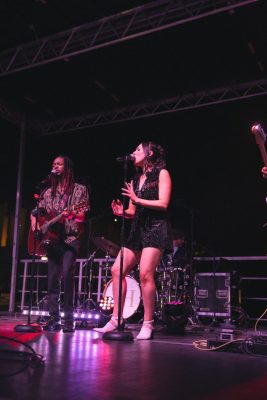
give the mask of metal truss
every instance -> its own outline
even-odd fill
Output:
[[[15,126],[20,127],[21,129],[21,125],[24,120],[27,124],[27,129],[30,133],[34,134],[37,132],[35,131],[36,121],[32,122],[30,116],[25,114],[14,110],[11,106],[1,99],[0,100],[0,118],[7,121]]]
[[[259,1],[259,0],[158,0],[142,6],[128,10],[70,29],[5,51],[0,53],[0,76],[2,76],[79,55],[96,49],[142,36],[165,29],[206,17],[218,13],[227,11]]]
[[[0,116],[5,120],[13,124],[13,125],[20,126],[21,122],[23,119],[23,115],[12,110],[12,108],[4,103],[1,99],[0,102]]]
[[[198,108],[233,101],[246,99],[258,96],[267,95],[267,79],[256,81],[219,88],[209,91],[207,90],[191,94],[181,95],[168,99],[162,99],[156,102],[144,104],[98,113],[79,116],[53,122],[32,121],[31,125],[34,129],[36,133],[42,136],[52,134],[91,128],[97,126],[106,125],[126,121],[149,117],[157,116],[163,114]]]

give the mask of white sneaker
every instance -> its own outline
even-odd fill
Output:
[[[149,340],[153,338],[153,333],[154,327],[153,325],[154,321],[152,320],[150,321],[144,321],[141,329],[139,333],[136,338],[138,340]]]
[[[118,327],[118,317],[113,317],[113,315],[109,321],[108,321],[106,325],[105,325],[101,328],[93,328],[93,330],[98,332],[103,333],[109,332],[117,329]],[[122,320],[122,324],[124,323]]]

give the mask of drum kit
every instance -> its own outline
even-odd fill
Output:
[[[162,259],[155,272],[156,291],[155,308],[155,316],[158,320],[163,318],[164,304],[173,302],[187,302],[190,296],[189,292],[190,282],[190,266],[187,264],[173,265],[173,261],[170,255],[166,261]],[[120,247],[104,237],[95,237],[91,239],[95,246],[105,252],[107,261],[105,269],[103,297],[99,305],[103,313],[107,315],[112,313],[113,303],[113,280],[109,279],[111,266],[109,261],[111,257],[115,257],[119,254]],[[126,278],[127,289],[125,302],[123,310],[123,318],[128,319],[136,316],[141,318],[142,304],[142,297],[139,279],[139,265],[137,265]]]
[[[91,239],[97,248],[98,249],[100,249],[106,253],[106,256],[116,257],[119,252],[120,248],[120,247],[104,237],[92,237]]]

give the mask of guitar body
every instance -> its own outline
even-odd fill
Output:
[[[34,243],[35,245],[35,255],[41,257],[47,255],[47,245],[55,244],[59,242],[59,238],[64,240],[65,230],[63,212],[55,216],[52,214],[48,214],[44,216],[39,216],[38,220],[40,228],[40,231],[34,231],[30,228],[28,236],[28,252],[31,256],[34,254]],[[71,212],[86,212],[88,209],[88,201],[84,201],[80,203],[71,207]],[[73,214],[69,213],[69,217],[73,220]],[[77,220],[78,222],[82,222],[82,220]]]
[[[49,226],[49,221],[53,219],[52,216],[46,218],[44,217],[39,217],[39,222],[40,230],[34,231],[30,228],[28,236],[28,251],[29,255],[34,255],[34,239],[35,241],[35,255],[41,257],[47,255],[47,245],[56,244],[58,241],[59,234],[61,230],[64,232],[64,228],[63,224],[57,224]]]

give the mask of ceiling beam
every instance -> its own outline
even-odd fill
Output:
[[[121,122],[156,116],[164,114],[199,108],[233,101],[242,100],[258,96],[267,95],[267,79],[260,80],[239,84],[235,84],[225,87],[209,90],[205,90],[195,93],[180,95],[167,99],[162,99],[154,102],[141,104],[125,108],[116,109],[109,111],[91,114],[77,116],[72,118],[64,119],[51,122],[47,121],[32,121],[31,127],[34,128],[35,132],[41,136],[90,128],[103,125],[108,125]]]
[[[258,2],[259,0],[159,0],[100,19],[41,39],[6,50],[0,53],[0,77],[28,69],[57,61],[66,59],[104,47],[146,35],[209,16]]]
[[[0,118],[7,121],[13,125],[21,128],[22,121],[26,121],[27,125],[27,131],[33,134],[36,134],[36,120],[32,126],[32,119],[30,115],[30,114],[20,112],[14,109],[12,105],[8,104],[5,100],[1,99],[0,100]]]
[[[20,126],[23,119],[23,115],[22,114],[15,111],[8,105],[2,100],[0,100],[0,114],[1,118],[7,121],[16,126]]]

